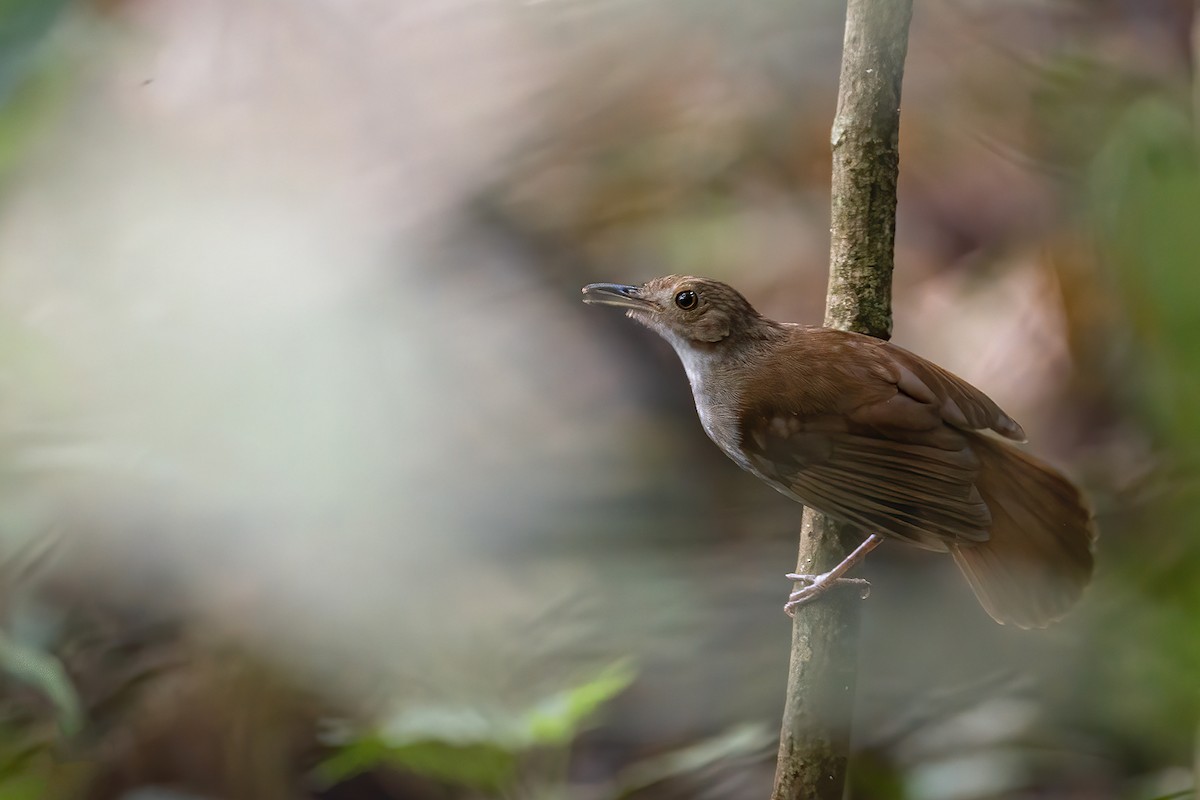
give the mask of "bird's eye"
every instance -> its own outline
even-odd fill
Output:
[[[683,310],[690,310],[695,308],[698,303],[698,296],[695,291],[685,290],[676,294],[674,300],[676,305]]]

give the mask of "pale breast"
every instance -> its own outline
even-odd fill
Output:
[[[696,406],[702,427],[711,440],[729,457],[744,469],[754,471],[739,446],[739,438],[737,434],[737,416],[734,410],[735,406],[718,403],[704,402],[700,396],[696,396]]]
[[[689,348],[682,348],[680,355],[691,386],[697,411],[702,427],[711,440],[729,457],[744,469],[753,471],[740,448],[739,411],[742,391],[739,382],[726,375],[715,375],[721,368],[720,361]]]

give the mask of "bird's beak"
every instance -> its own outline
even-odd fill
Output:
[[[657,307],[653,302],[639,295],[639,287],[627,285],[604,283],[586,285],[582,290],[584,295],[583,302],[589,304],[600,304],[621,307],[643,311],[654,311]]]

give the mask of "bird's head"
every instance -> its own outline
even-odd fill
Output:
[[[761,317],[744,297],[730,286],[712,279],[672,275],[653,279],[640,286],[600,283],[583,287],[584,303],[609,305],[625,308],[629,317],[658,332],[678,349],[682,346],[702,347],[755,334],[762,326],[771,324]]]

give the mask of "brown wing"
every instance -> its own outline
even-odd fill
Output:
[[[949,542],[987,540],[991,516],[974,484],[980,465],[960,433],[954,447],[918,444],[882,437],[870,429],[851,425],[837,431],[837,423],[847,424],[845,420],[833,417],[772,417],[748,414],[742,420],[743,449],[753,470],[775,487],[804,504],[873,532],[887,533],[928,549],[945,550]]]
[[[880,343],[878,349],[897,371],[897,388],[906,394],[924,402],[934,403],[946,423],[960,429],[971,430],[990,429],[1007,438],[1017,441],[1025,441],[1026,437],[1022,427],[1005,413],[984,393],[952,373],[904,349],[889,343]]]
[[[975,485],[980,464],[963,429],[988,428],[1017,439],[1021,429],[980,391],[940,368],[900,348],[866,337],[821,329],[796,330],[796,362],[775,362],[767,379],[765,397],[741,410],[741,445],[752,469],[781,491],[810,506],[872,532],[887,533],[926,548],[945,550],[950,543],[987,541],[992,516]]]

